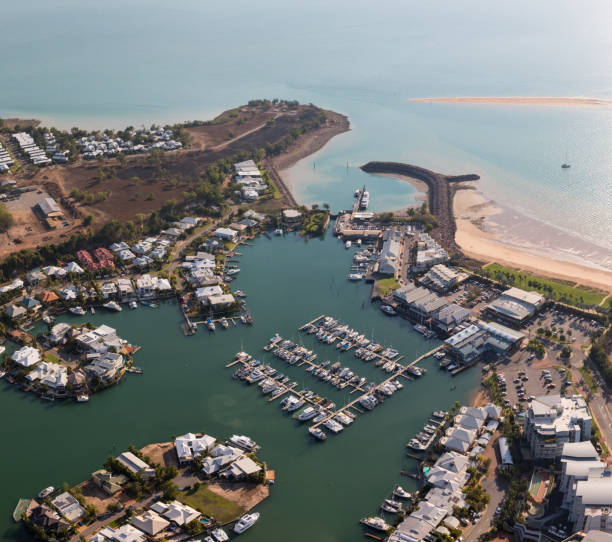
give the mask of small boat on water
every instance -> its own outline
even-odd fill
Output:
[[[348,249],[352,246],[352,242],[349,240],[348,239],[345,243],[345,248]]]
[[[327,439],[327,435],[324,431],[317,427],[317,428],[313,427],[309,427],[309,433],[315,438],[321,441],[323,441]]]
[[[234,293],[235,296],[241,298],[246,298],[247,296],[247,294],[241,290],[236,290]]]
[[[355,281],[359,281],[363,279],[364,275],[360,273],[350,273],[348,276],[348,280]]]
[[[226,318],[222,318],[219,323],[225,329],[227,329],[229,325],[228,320]]]
[[[158,308],[159,306],[159,304],[153,301],[143,300],[145,301],[141,301],[141,304],[148,307],[153,308]]]
[[[397,314],[397,312],[389,305],[383,305],[380,307],[381,311],[390,316],[396,316]]]
[[[396,498],[403,499],[408,499],[412,498],[412,494],[404,490],[401,486],[397,486],[394,490],[392,495]]]
[[[226,542],[230,539],[229,538],[226,532],[221,528],[217,528],[217,529],[212,530],[211,534],[214,539],[218,542]]]
[[[77,395],[77,402],[88,402],[89,400],[89,395],[84,393],[82,394]]]
[[[49,324],[50,324],[54,321],[53,320],[48,314],[44,314],[42,318],[44,323]]]
[[[116,302],[114,301],[110,301],[102,305],[104,308],[117,312],[121,312],[122,310],[121,306]]]
[[[80,306],[75,307],[69,308],[69,312],[70,312],[75,315],[82,315],[86,314],[86,311]]]
[[[91,314],[95,314],[95,309],[92,305],[92,307],[90,307],[90,312]]]
[[[260,514],[258,513],[254,513],[252,514],[246,514],[240,518],[234,527],[234,533],[240,534],[244,532],[251,527],[259,520]]]
[[[318,410],[311,406],[308,406],[300,412],[293,416],[299,421],[302,422],[312,419],[318,412]]]
[[[239,273],[240,271],[240,269],[238,268],[233,268],[231,269],[227,269],[225,272],[226,274],[232,276],[230,275],[235,275]]]
[[[215,331],[216,327],[214,322],[213,322],[211,318],[210,317],[207,321],[207,327],[211,332]]]
[[[53,486],[48,486],[42,490],[38,493],[38,497],[42,499],[46,498],[50,495],[56,490]]]
[[[275,228],[274,234],[279,236],[282,235],[283,235],[283,230],[281,228],[277,228],[276,230]]]
[[[7,372],[5,371],[0,371],[0,379],[2,379],[5,375],[6,377]]]
[[[379,517],[369,517],[360,519],[360,523],[370,528],[381,531],[386,531],[390,529],[390,525],[385,522],[384,520]]]
[[[132,309],[136,309],[137,307],[138,306],[136,301],[134,300],[133,300],[129,302],[129,308]]]

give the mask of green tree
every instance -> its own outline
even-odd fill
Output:
[[[4,203],[0,203],[0,231],[6,231],[13,225],[14,221],[12,214],[9,212]]]

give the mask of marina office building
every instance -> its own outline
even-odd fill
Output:
[[[448,338],[445,342],[451,355],[463,363],[470,363],[476,360],[486,352],[493,352],[499,354],[508,354],[517,350],[525,338],[524,334],[497,323],[479,321],[475,324],[473,324]]]
[[[383,275],[395,276],[399,269],[402,238],[402,232],[399,230],[388,230],[384,233],[385,239],[382,248],[377,260],[377,272]]]
[[[467,279],[470,275],[465,272],[461,272],[454,269],[443,264],[436,264],[420,279],[420,283],[428,288],[438,292],[443,293],[448,291]]]
[[[529,292],[513,287],[504,292],[500,297],[489,303],[485,309],[485,314],[491,317],[502,321],[514,327],[520,327],[524,325],[543,307],[545,300],[542,295],[535,291]]]
[[[525,422],[525,437],[529,444],[535,460],[556,460],[561,458],[565,443],[588,441],[591,436],[592,417],[585,401],[581,396],[562,397],[558,394],[539,396],[530,401]]]

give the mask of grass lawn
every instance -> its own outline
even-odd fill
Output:
[[[592,375],[588,369],[584,367],[580,367],[579,370],[584,380],[588,387],[589,387],[590,391],[594,393],[598,391],[598,388],[594,380]]]
[[[604,298],[607,294],[604,291],[593,288],[578,285],[577,283],[547,278],[494,263],[482,269],[480,273],[490,278],[511,284],[519,288],[527,290],[535,290],[549,298],[569,304],[577,306],[582,305],[598,305]]]
[[[238,518],[245,512],[241,507],[214,493],[207,488],[206,485],[202,485],[196,490],[191,489],[183,492],[179,492],[178,500],[200,511],[204,516],[213,517],[219,524],[225,524]]]
[[[399,282],[393,277],[389,277],[391,278],[382,279],[377,282],[377,286],[381,295],[385,296],[394,290],[398,289],[400,286]]]
[[[59,363],[59,357],[54,354],[50,352],[45,352],[44,356],[44,360],[49,363]]]

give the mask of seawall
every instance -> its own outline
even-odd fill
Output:
[[[468,174],[453,176],[449,176],[417,166],[403,163],[371,161],[360,167],[363,171],[374,174],[378,173],[395,174],[415,178],[426,183],[428,187],[428,208],[438,221],[439,226],[432,234],[445,249],[454,253],[461,253],[455,242],[456,223],[454,218],[452,202],[453,194],[450,184],[454,182],[473,181],[480,179],[478,174]]]

